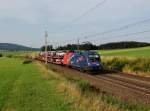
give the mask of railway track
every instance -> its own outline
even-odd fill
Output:
[[[73,77],[80,79],[88,80],[95,88],[100,89],[100,91],[105,92],[112,95],[121,97],[122,98],[129,101],[139,102],[143,104],[149,105],[150,103],[150,78],[146,78],[138,77],[130,75],[126,75],[121,73],[107,73],[99,72],[98,74],[94,75],[86,74],[82,72],[78,71],[74,69],[70,69],[70,68],[53,64],[50,64],[57,73]]]
[[[111,84],[118,85],[129,88],[132,90],[133,90],[138,93],[145,93],[146,95],[150,95],[150,86],[146,86],[142,84],[135,83],[134,81],[128,81],[122,78],[120,78],[122,79],[111,76],[97,76],[95,77],[101,80],[102,79],[111,83]]]
[[[123,82],[135,85],[136,86],[138,86],[142,88],[150,90],[150,79],[149,81],[147,80],[143,80],[135,78],[132,78],[124,76],[124,74],[109,74],[107,75],[108,74],[102,76],[105,77],[110,78],[114,80]]]

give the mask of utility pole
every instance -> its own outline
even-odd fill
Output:
[[[32,53],[32,46],[30,46],[30,50]]]
[[[80,48],[80,41],[78,37],[77,42],[78,42],[77,45],[77,49],[79,52]]]
[[[48,36],[48,32],[46,30],[45,33],[45,54],[46,58],[45,56],[46,61],[45,59],[45,64],[47,64],[47,55],[48,57],[47,48],[47,44],[48,44],[47,40]]]
[[[31,59],[32,57],[32,46],[30,46],[30,52],[31,50],[30,54]]]

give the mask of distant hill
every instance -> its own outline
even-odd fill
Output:
[[[35,48],[33,48],[21,45],[9,43],[0,43],[0,50],[14,51],[30,51],[31,49],[34,50],[39,50],[41,49]]]
[[[128,41],[124,41],[126,42],[114,42],[100,45],[99,48],[100,49],[121,49],[130,48],[134,48],[143,47],[150,46],[150,43],[142,42]]]

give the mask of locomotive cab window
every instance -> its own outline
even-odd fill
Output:
[[[97,55],[90,55],[89,58],[90,61],[93,62],[100,61],[100,57]]]

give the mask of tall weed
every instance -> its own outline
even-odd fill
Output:
[[[136,74],[147,74],[145,75],[150,76],[150,58],[137,58],[121,57],[103,57],[102,60],[103,65],[105,68],[106,69],[110,69],[124,72],[128,72]]]

